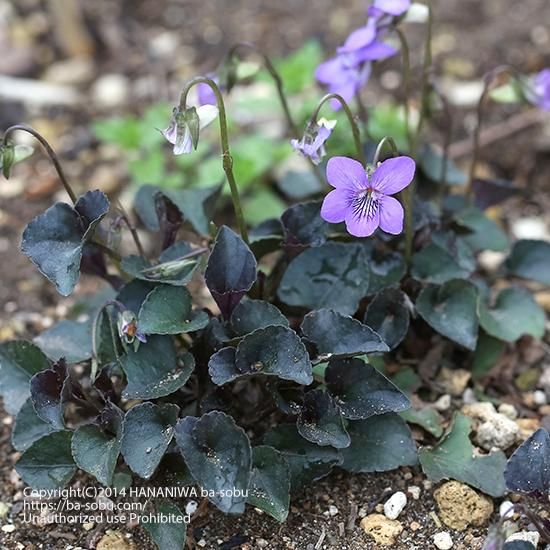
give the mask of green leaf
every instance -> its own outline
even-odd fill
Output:
[[[368,419],[349,422],[348,430],[351,438],[351,443],[349,447],[340,451],[343,458],[342,468],[352,472],[380,472],[392,470],[402,466],[411,466],[417,464],[417,449],[406,422],[393,412],[381,415],[374,416]]]
[[[109,201],[103,192],[97,190],[87,192],[79,198],[74,208],[65,203],[57,203],[31,221],[24,230],[21,249],[38,268],[40,272],[54,284],[60,294],[67,296],[72,292],[79,279],[83,245],[93,237],[95,229],[103,217],[107,214],[109,207]]]
[[[502,251],[508,249],[508,239],[506,233],[492,220],[486,216],[484,212],[476,208],[470,208],[459,213],[455,218],[458,224],[468,229],[472,233],[463,236],[463,240],[475,251],[489,250]]]
[[[423,470],[430,480],[436,483],[444,479],[453,479],[470,485],[494,497],[501,497],[505,492],[505,486],[503,473],[506,465],[506,456],[501,450],[484,456],[477,455],[470,441],[469,436],[471,429],[471,420],[460,413],[456,413],[451,429],[434,448],[421,448],[419,452],[419,459]]]
[[[413,255],[411,274],[417,280],[438,284],[442,284],[453,279],[465,279],[475,270],[475,260],[469,247],[464,240],[451,233],[438,232],[432,235],[432,242],[418,252]]]
[[[11,436],[12,445],[16,450],[21,452],[26,450],[37,440],[55,431],[49,423],[45,422],[37,415],[32,403],[31,399],[27,399],[17,414]]]
[[[92,354],[92,334],[90,322],[79,322],[68,320],[62,320],[34,338],[33,341],[44,353],[47,357],[53,361],[57,361],[63,357],[69,364],[82,362],[91,358]]]
[[[126,375],[128,383],[122,394],[125,399],[154,399],[168,395],[174,392],[185,384],[189,378],[194,368],[194,357],[187,352],[178,360],[173,340],[170,336],[163,336],[157,335],[149,337],[147,343],[141,344],[137,350],[129,349],[127,354],[120,358],[122,367]]]
[[[268,302],[260,300],[252,300],[248,299],[240,302],[235,308],[231,316],[230,323],[233,330],[238,336],[243,336],[261,328],[265,328],[269,326],[281,326],[288,327],[288,319],[281,313],[277,307]]]
[[[497,297],[494,307],[490,308],[486,303],[480,304],[480,324],[488,334],[504,341],[513,342],[517,340],[523,335],[530,335],[536,338],[541,338],[545,331],[545,314],[528,290],[510,287],[502,290]]]
[[[145,402],[131,408],[125,415],[121,452],[126,463],[134,473],[145,479],[149,479],[152,475],[161,461],[174,435],[174,426],[178,417],[179,409],[177,405],[168,403],[159,405],[149,402]]]
[[[368,253],[369,281],[368,294],[374,294],[384,289],[400,282],[406,272],[406,265],[402,254],[395,252],[381,252],[375,249]]]
[[[232,417],[218,411],[213,411],[198,418],[188,416],[178,421],[175,429],[176,441],[188,467],[198,484],[207,491],[209,500],[225,513],[243,513],[245,506],[245,495],[249,485],[252,465],[252,453],[249,440],[244,430],[236,425]]]
[[[505,349],[506,345],[503,341],[488,335],[484,332],[482,332],[478,340],[476,348],[474,353],[472,365],[472,376],[474,380],[478,380],[484,376],[493,368]]]
[[[340,465],[342,460],[337,450],[331,447],[321,447],[307,441],[300,436],[295,425],[289,424],[282,424],[266,433],[264,437],[264,443],[277,449],[285,458],[289,467],[291,491],[295,491],[329,474],[334,467]]]
[[[184,286],[189,283],[198,265],[197,259],[190,258],[177,260],[162,261],[157,264],[151,264],[148,260],[136,255],[132,255],[122,259],[121,266],[125,272],[140,280],[176,286]]]
[[[349,244],[329,242],[319,247],[308,249],[292,260],[283,276],[278,292],[279,298],[285,303],[292,306],[299,306],[310,309],[329,308],[346,315],[351,315],[357,310],[360,300],[368,293],[368,265],[365,255],[361,246],[355,243]]]
[[[467,281],[458,279],[449,281],[440,286],[429,285],[422,290],[417,299],[416,308],[421,317],[436,331],[470,350],[475,350],[478,332],[478,316],[477,312],[478,298],[478,291],[476,286]]]
[[[309,441],[321,446],[332,446],[339,449],[349,446],[350,442],[350,438],[345,428],[343,418],[339,409],[331,395],[321,390],[313,390],[306,393],[304,398],[304,402],[297,421],[297,428],[300,435]]]
[[[15,469],[25,483],[36,489],[56,489],[64,487],[74,475],[77,468],[71,453],[71,431],[57,431],[43,437],[34,442],[23,454],[16,464]]]
[[[100,417],[100,425],[89,424],[77,428],[73,434],[71,445],[72,456],[78,467],[95,477],[99,482],[106,486],[111,486],[121,446],[123,431],[123,413],[112,404],[105,408]]]
[[[407,150],[408,145],[406,121],[403,107],[389,102],[377,103],[376,109],[370,110],[368,122],[368,128],[369,134],[375,143],[387,136],[392,136],[396,143],[399,150]]]
[[[546,285],[550,285],[550,243],[546,241],[525,239],[517,241],[514,245],[510,254],[506,261],[506,267],[509,273],[514,276],[539,282]]]
[[[253,225],[261,223],[272,218],[278,218],[284,211],[286,207],[286,203],[270,189],[262,188],[257,190],[250,196],[243,201],[243,214],[247,223]]]
[[[257,330],[245,336],[236,349],[232,348],[222,348],[209,359],[209,372],[213,382],[217,385],[222,385],[241,377],[260,374],[294,381],[299,384],[309,385],[313,380],[311,363],[305,347],[296,333],[289,328],[282,326],[270,326]]]
[[[518,82],[515,79],[494,88],[489,92],[489,97],[494,101],[498,103],[515,104],[520,104],[525,102],[525,97]]]
[[[308,86],[312,85],[314,81],[314,72],[316,67],[322,60],[322,49],[320,43],[315,40],[310,40],[303,44],[300,49],[276,63],[277,70],[281,76],[287,93],[296,93],[302,91]]]
[[[340,408],[344,417],[352,420],[365,419],[375,415],[379,415],[389,412],[402,412],[410,407],[409,399],[389,380],[372,366],[357,358],[352,359],[339,359],[331,360],[325,372],[325,382],[328,390]]]
[[[168,521],[149,521],[145,523],[141,523],[142,526],[149,534],[159,550],[180,550],[184,548],[186,540],[187,525],[185,521],[185,516],[176,504],[167,500],[155,501],[155,516],[163,515],[172,519]]]
[[[54,364],[51,369],[42,370],[34,375],[30,381],[30,389],[32,402],[37,415],[44,421],[49,423],[53,427],[58,430],[62,430],[65,428],[64,417],[64,403],[67,397],[65,393],[70,392],[70,386],[66,386],[67,381],[70,384],[66,365],[64,360]]]
[[[390,350],[396,348],[406,336],[409,328],[410,318],[409,305],[410,301],[406,295],[400,290],[396,288],[387,288],[376,294],[369,304],[364,319],[364,323],[373,329],[387,345]]]
[[[378,334],[372,329],[353,318],[329,309],[321,309],[309,313],[305,316],[301,326],[302,332],[306,339],[316,345],[318,355],[337,356],[341,357],[378,352],[387,352],[389,348]]]
[[[430,433],[438,439],[443,433],[443,418],[436,410],[431,407],[426,406],[419,409],[411,408],[398,414],[407,422],[418,425]]]
[[[121,288],[117,295],[116,300],[122,303],[125,307],[127,309],[133,312],[137,315],[140,309],[142,304],[147,296],[155,287],[154,283],[143,281],[138,279],[134,279]]]
[[[330,229],[330,225],[320,217],[321,201],[312,201],[304,203],[299,203],[292,206],[285,211],[281,217],[285,238],[285,245],[290,246],[316,247],[325,243],[327,239]]]
[[[257,262],[247,244],[234,232],[226,226],[222,226],[219,230],[206,268],[205,277],[206,284],[226,320],[231,316],[233,310],[243,297],[251,288],[257,278]]]
[[[323,189],[319,181],[311,171],[304,172],[300,172],[293,170],[289,170],[278,180],[277,185],[281,192],[291,199],[296,200],[302,200],[313,195],[315,195],[322,191]]]
[[[50,362],[38,347],[30,342],[22,340],[0,343],[0,394],[3,398],[7,413],[15,416],[30,395],[30,380],[33,375],[43,370],[50,368]]]
[[[418,161],[422,171],[427,178],[433,182],[439,183],[443,172],[445,159],[443,155],[431,145],[425,144],[420,153]],[[458,168],[452,159],[448,158],[445,173],[444,183],[448,185],[465,185],[467,181],[467,177],[465,173]]]
[[[116,145],[125,150],[139,149],[141,142],[141,129],[139,121],[135,116],[127,116],[125,117],[119,117],[96,121],[92,127],[95,134],[98,139],[107,143]]]
[[[281,523],[285,521],[289,513],[290,477],[288,465],[283,455],[274,448],[262,445],[253,448],[252,467],[247,503],[267,513]]]
[[[193,332],[203,328],[208,324],[208,315],[205,311],[193,312],[191,296],[187,288],[164,285],[160,285],[148,294],[140,309],[138,317],[138,330],[145,334],[176,334]]]
[[[161,185],[165,179],[166,173],[165,164],[166,166],[165,154],[159,149],[142,152],[139,157],[129,160],[128,165],[128,169],[134,183],[138,185],[149,183]]]

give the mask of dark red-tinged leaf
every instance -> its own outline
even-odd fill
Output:
[[[319,246],[326,242],[328,234],[331,226],[320,217],[321,201],[312,201],[312,202],[300,203],[292,206],[283,213],[281,220],[283,226],[285,238],[284,245],[291,247],[305,247],[310,246],[314,247]]]
[[[70,391],[70,382],[68,382],[68,389],[65,385],[68,377],[67,366],[63,359],[54,364],[52,368],[40,372],[31,377],[30,384],[31,398],[36,412],[39,417],[57,430],[62,430],[65,426],[63,415],[64,403],[68,397],[67,390]]]
[[[519,194],[520,190],[513,186],[512,182],[505,180],[492,180],[474,179],[473,183],[474,205],[483,210],[501,203],[518,194]]]
[[[222,226],[218,232],[208,263],[205,274],[206,283],[213,297],[220,308],[224,318],[229,319],[233,310],[243,297],[251,288],[256,280],[257,263],[250,249],[238,235],[226,226]]]

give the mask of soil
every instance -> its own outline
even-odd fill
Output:
[[[183,78],[214,68],[228,46],[242,40],[254,41],[274,55],[282,55],[298,47],[306,37],[320,37],[329,52],[364,15],[367,2],[351,1],[316,0],[315,9],[305,0],[184,1],[180,0],[97,0],[84,7],[89,34],[97,41],[93,68],[97,75],[109,73],[125,74],[134,85],[146,76],[158,76],[152,96],[165,97],[171,95],[165,83],[168,73]],[[416,467],[378,475],[351,475],[337,471],[293,498],[289,519],[282,525],[250,508],[242,517],[226,517],[209,505],[188,531],[192,548],[223,549],[365,550],[378,548],[359,526],[361,516],[372,511],[390,494],[416,484],[422,489],[419,501],[411,498],[399,519],[404,529],[393,549],[431,548],[433,533],[448,529],[438,524],[431,486]],[[436,72],[459,79],[471,79],[500,64],[511,63],[533,71],[550,64],[550,33],[544,23],[550,21],[550,4],[545,0],[444,0],[434,3],[436,22],[434,45]],[[16,167],[11,182],[0,184],[0,340],[33,336],[60,317],[74,301],[96,287],[96,281],[84,277],[73,298],[61,298],[17,249],[25,223],[51,204],[56,190],[56,177],[46,161],[36,160]],[[521,216],[539,217],[548,223],[550,180],[548,122],[486,148],[481,156],[488,174],[512,180],[526,192],[498,213],[508,228]],[[10,445],[11,418],[3,413],[0,440],[0,501],[12,507],[6,519],[0,519],[0,524],[14,523],[14,532],[0,531],[0,547],[34,549],[94,548],[108,527],[99,525],[86,532],[82,525],[30,527],[21,523],[22,485],[12,467],[18,456]],[[23,119],[45,127],[76,180],[87,182],[98,151],[87,126],[94,116],[111,112],[110,108],[91,105],[83,113],[66,106],[42,110],[10,103],[0,105],[0,128]],[[32,63],[0,64],[0,72],[39,79],[48,66],[69,55],[45,16],[45,0],[20,0],[15,7],[22,38],[13,49],[13,58],[31,52]],[[177,56],[155,64],[147,45],[164,33],[165,42],[177,36],[179,47]],[[452,533],[455,548],[480,549],[487,527]],[[119,529],[136,549],[152,548],[142,528],[126,525]],[[472,113],[457,108],[456,141],[472,132]],[[421,28],[410,30],[414,66],[421,58]],[[487,125],[513,113],[513,108],[495,108],[488,118]],[[373,84],[364,95],[370,104],[382,93],[389,93]],[[382,65],[380,74],[398,70],[398,60]],[[93,157],[82,162],[84,149],[91,148]],[[86,476],[79,475],[74,483],[91,482]],[[3,9],[12,3],[0,0],[0,21]],[[446,417],[461,404],[455,400]],[[413,522],[420,524],[415,532],[410,528]],[[112,112],[123,112],[125,107],[115,107]],[[537,364],[545,360],[539,353]],[[537,416],[535,408],[527,414]]]

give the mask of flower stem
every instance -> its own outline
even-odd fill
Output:
[[[146,255],[138,233],[135,226],[132,224],[126,211],[120,202],[118,202],[117,207],[119,209],[122,220],[123,220],[130,232],[139,254],[142,258],[146,258]]]
[[[329,100],[334,99],[340,103],[346,115],[351,128],[359,161],[364,165],[366,164],[366,160],[361,140],[359,127],[352,112],[347,103],[341,95],[335,93],[331,93],[324,96],[319,102],[316,108],[313,112],[310,119],[310,124],[314,124],[317,123],[317,117],[323,105]]]
[[[53,149],[47,141],[41,134],[31,127],[23,124],[18,124],[10,127],[4,132],[3,144],[7,146],[9,134],[18,130],[26,132],[31,135],[41,143],[52,162],[55,168],[59,178],[65,190],[69,196],[74,205],[77,201],[77,197],[74,191],[70,185],[67,179],[60,163],[57,155]]]
[[[288,129],[293,135],[298,135],[298,129],[292,117],[284,91],[282,78],[274,66],[270,59],[259,47],[252,43],[248,42],[239,42],[233,46],[229,51],[227,57],[229,60],[242,49],[247,49],[255,53],[261,57],[264,66],[274,81],[279,99],[284,112]]]
[[[414,233],[413,222],[413,193],[411,189],[412,183],[401,192],[404,205],[405,217],[405,257],[407,265],[409,265],[411,258]],[[379,143],[376,149],[373,159],[373,166],[376,168],[383,149],[387,143],[391,148],[393,158],[399,155],[395,141],[390,137],[385,136]]]
[[[411,153],[412,157],[416,159],[417,150],[420,137],[422,131],[428,108],[430,85],[429,80],[432,62],[432,46],[433,24],[433,14],[431,4],[427,2],[428,14],[428,18],[425,45],[423,67],[421,85],[421,98],[419,118],[416,133],[412,142]]]
[[[507,74],[517,78],[517,71],[512,67],[507,65],[503,65],[497,67],[485,75],[484,82],[484,87],[477,105],[477,121],[473,136],[472,159],[470,166],[465,194],[470,203],[473,199],[473,182],[479,158],[480,142],[481,131],[486,104],[489,94],[493,87],[497,78],[504,74]]]
[[[221,139],[222,155],[223,159],[222,163],[230,188],[234,211],[242,238],[248,245],[249,239],[243,213],[238,189],[233,172],[233,160],[230,152],[228,134],[226,113],[223,98],[219,88],[213,80],[203,76],[194,78],[186,84],[181,94],[180,103],[180,110],[185,112],[188,93],[192,87],[198,84],[205,84],[209,86],[215,94],[219,113],[220,141]]]
[[[406,132],[409,149],[412,153],[413,141],[410,125],[410,110],[409,106],[410,84],[410,51],[407,40],[403,32],[398,28],[394,28],[399,38],[401,45],[402,69],[402,73],[404,93],[404,98],[403,103],[405,119]]]

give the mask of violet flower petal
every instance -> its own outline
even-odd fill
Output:
[[[349,209],[345,220],[347,229],[350,234],[357,237],[367,237],[372,235],[379,226],[379,211],[378,204],[373,203],[372,207],[369,212],[369,215],[358,215],[353,209]]]
[[[340,223],[345,220],[349,210],[350,196],[349,192],[341,189],[335,189],[327,194],[323,202],[321,209],[321,217],[326,221],[330,223]]]
[[[328,183],[336,189],[347,189],[351,191],[358,191],[367,188],[368,181],[366,172],[361,163],[353,159],[346,157],[339,156],[330,158],[327,164],[326,172]]]
[[[404,13],[409,9],[411,4],[411,0],[374,0],[373,6],[377,9],[382,11],[385,13],[396,16],[402,15]]]
[[[399,192],[410,184],[414,177],[415,171],[415,162],[411,157],[404,156],[388,159],[383,162],[375,170],[371,177],[369,182],[373,189],[386,195],[391,195]]]
[[[380,228],[387,233],[395,235],[402,233],[403,229],[404,210],[400,202],[396,198],[385,195],[380,195],[378,199],[379,203],[379,216]]]

